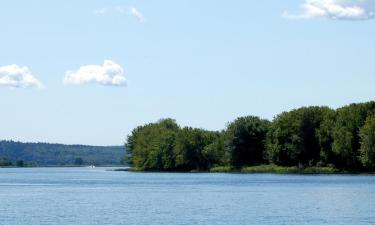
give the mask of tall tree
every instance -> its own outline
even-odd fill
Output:
[[[201,129],[197,129],[186,127],[180,130],[176,139],[176,144],[174,152],[176,159],[176,168],[179,170],[205,170],[208,166],[208,162],[205,156],[203,151],[205,147],[213,143],[217,136],[214,132],[208,131]]]
[[[335,155],[335,159],[334,164],[339,167],[349,168],[354,169],[359,169],[362,165],[359,159],[360,155],[359,148],[360,150],[360,139],[359,132],[360,128],[364,125],[367,117],[375,112],[375,102],[366,102],[368,103],[354,104],[349,105],[341,108],[337,110],[337,113],[335,123],[333,130],[333,139],[332,150]]]
[[[241,167],[247,165],[252,165],[259,164],[264,162],[265,139],[270,123],[269,121],[258,118],[260,117],[250,116],[238,118],[233,122],[228,125],[225,137],[226,139],[227,150],[229,153],[231,165],[235,167]]]
[[[130,155],[130,161],[133,166],[142,170],[170,170],[174,168],[175,161],[173,152],[175,141],[176,133],[178,132],[179,128],[175,121],[171,119],[164,119],[159,121],[156,123],[152,123],[142,126],[138,127],[133,130],[132,134],[128,136],[127,143],[127,150]]]
[[[320,159],[321,165],[332,165],[332,164],[335,160],[335,156],[332,150],[332,144],[334,140],[333,133],[333,129],[335,125],[336,115],[336,111],[332,110],[326,110],[326,113],[324,113],[322,122],[317,130],[317,137],[319,142],[320,150]]]
[[[214,166],[225,166],[230,165],[230,156],[229,156],[227,151],[224,150],[226,150],[225,145],[226,137],[225,139],[226,132],[224,131],[220,131],[222,132],[215,132],[215,138],[213,142],[205,147],[202,154],[206,161],[208,169]]]
[[[314,106],[312,107],[303,107],[289,112],[285,112],[277,116],[274,120],[268,135],[267,150],[270,161],[276,164],[285,166],[306,165],[314,165],[320,161],[320,154],[321,148],[318,135],[318,131],[326,114],[331,112],[331,109],[324,107],[318,107]]]
[[[360,141],[361,145],[360,150],[360,160],[363,166],[368,169],[374,169],[375,167],[375,115],[370,115],[366,120],[365,124],[360,130]]]

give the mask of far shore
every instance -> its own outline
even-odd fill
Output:
[[[34,166],[22,166],[24,167],[16,166],[0,166],[0,168],[86,168],[101,168],[105,167],[120,168],[128,168],[128,167],[121,165],[36,165]]]

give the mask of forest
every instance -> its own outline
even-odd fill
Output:
[[[49,143],[26,143],[11,141],[0,141],[0,167],[11,166],[15,166],[19,167],[28,166],[66,166],[97,165],[119,165],[123,162],[124,154],[123,146],[98,146],[76,145],[51,144]]]
[[[324,106],[317,106],[303,107],[279,114],[271,121],[254,116],[240,117],[226,125],[225,129],[218,131],[211,131],[199,128],[181,127],[172,119],[162,119],[156,122],[136,127],[127,138],[127,154],[126,159],[135,170],[146,171],[218,171],[222,170],[239,171],[244,168],[251,170],[251,167],[294,168],[332,168],[336,171],[375,171],[375,101],[370,102],[350,104],[334,110]]]

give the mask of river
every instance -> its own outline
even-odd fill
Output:
[[[0,168],[0,225],[7,225],[248,225],[252,224],[267,225],[341,224],[346,225],[375,224],[375,176],[357,175],[286,175],[264,174],[221,174],[199,173],[142,173],[109,171],[110,168]]]

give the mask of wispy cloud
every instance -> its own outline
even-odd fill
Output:
[[[34,77],[28,67],[24,66],[20,66],[15,64],[11,65],[8,65],[0,67],[0,86],[10,87],[15,88],[44,88],[43,84]]]
[[[375,18],[375,11],[374,13],[375,5],[375,1],[361,0],[305,0],[301,6],[302,12],[298,14],[292,14],[287,11],[284,12],[282,16],[289,19],[300,19],[323,18],[335,20],[367,20]]]
[[[138,19],[139,22],[144,22],[145,20],[144,16],[143,15],[138,9],[134,7],[130,7],[130,15],[131,15]]]
[[[64,79],[64,84],[71,84],[76,85],[92,83],[96,83],[101,85],[110,86],[126,86],[126,80],[124,76],[124,69],[118,64],[110,60],[105,60],[103,65],[89,65],[81,66],[78,70],[74,71],[66,71]]]
[[[141,12],[135,7],[128,7],[116,6],[118,7],[108,8],[102,8],[94,10],[93,13],[98,15],[111,14],[127,14],[127,15],[135,17],[139,22],[145,22],[145,18],[142,12]]]

